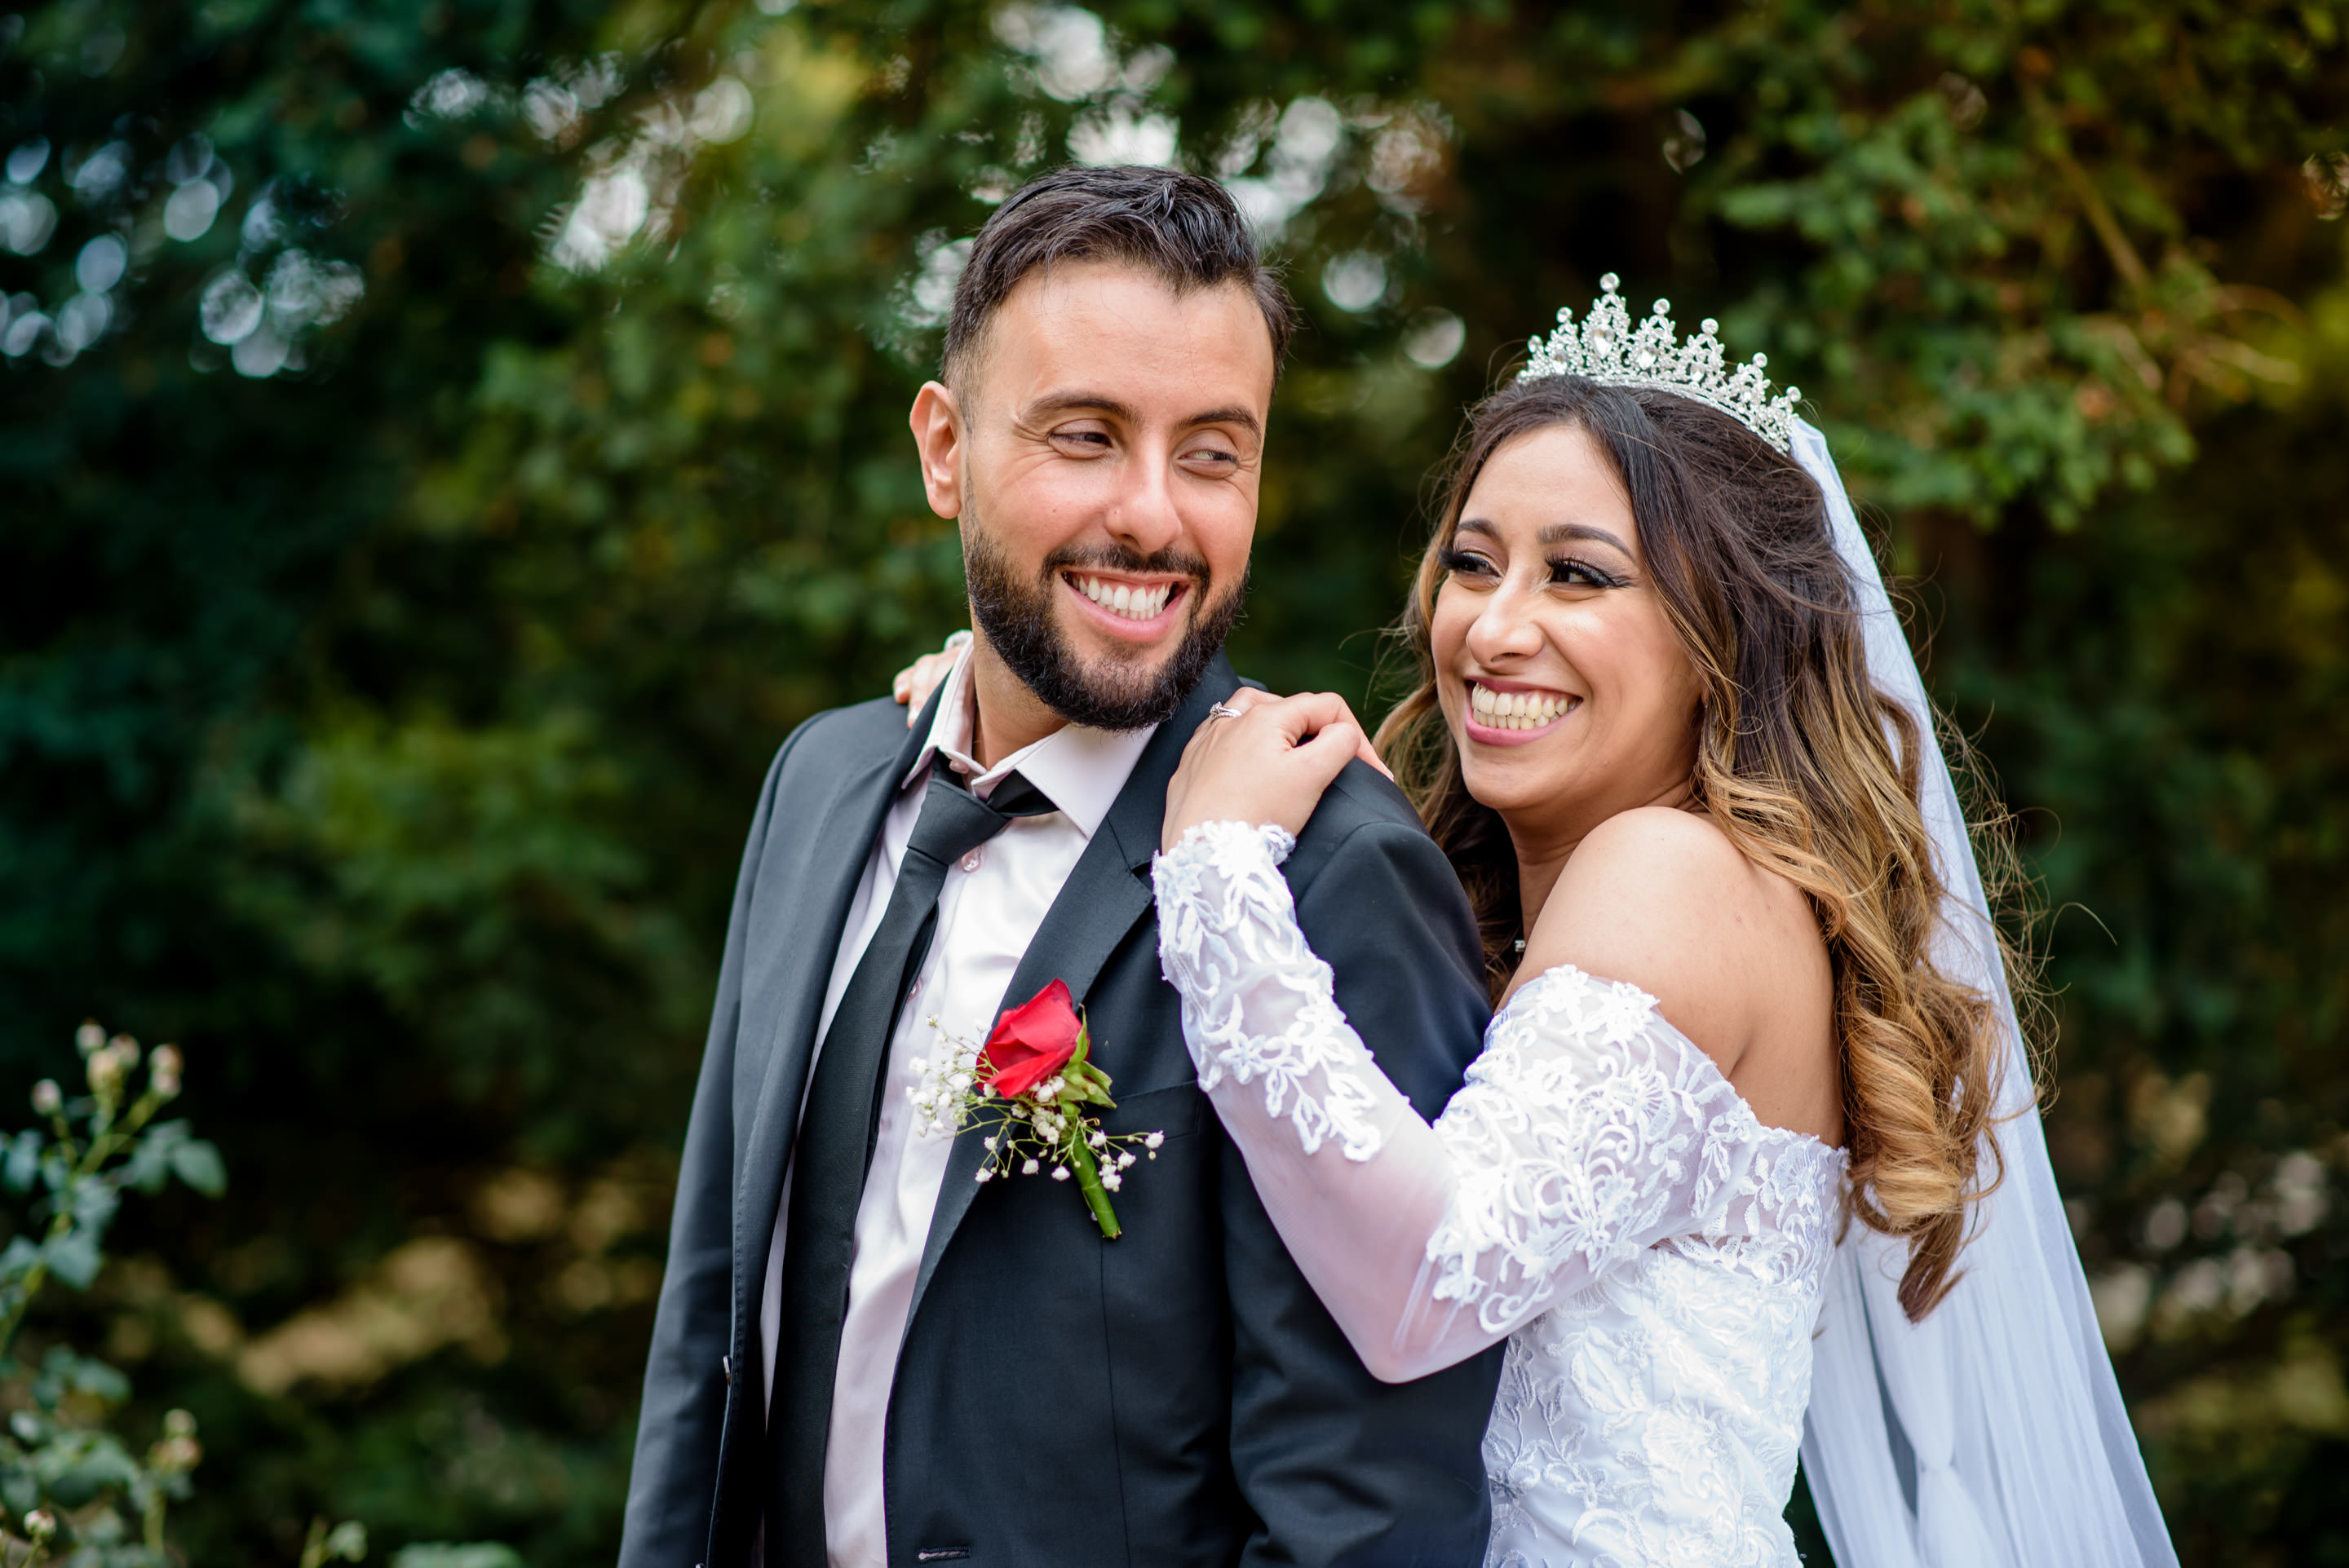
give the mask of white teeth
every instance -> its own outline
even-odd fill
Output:
[[[1069,580],[1081,593],[1104,609],[1126,618],[1144,621],[1153,619],[1164,610],[1174,591],[1174,584],[1160,584],[1143,587],[1108,583],[1095,577],[1077,577]]]
[[[1479,723],[1488,727],[1508,730],[1529,730],[1541,728],[1560,717],[1578,705],[1578,699],[1560,694],[1542,692],[1496,692],[1479,684],[1470,684],[1471,711]]]

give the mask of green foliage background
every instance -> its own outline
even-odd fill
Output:
[[[993,194],[1065,156],[1174,158],[1247,183],[1311,320],[1278,405],[1242,666],[1278,686],[1330,685],[1371,700],[1377,645],[1423,532],[1423,477],[1516,345],[1611,270],[1803,384],[1912,593],[1934,688],[2002,779],[2045,895],[2060,1037],[2051,1133],[2087,1263],[2181,1553],[2189,1563],[2347,1563],[2348,1158],[2349,779],[2349,290],[2344,281],[2344,7],[2198,0],[1781,0],[1646,5],[1103,0],[1093,12],[927,0],[686,5],[680,0],[61,0],[0,19],[0,235],[1,345],[0,521],[0,1084],[64,1072],[83,1016],[188,1047],[191,1110],[230,1157],[229,1203],[160,1207],[118,1233],[131,1259],[43,1333],[77,1336],[201,1418],[209,1455],[185,1531],[195,1557],[293,1561],[312,1514],[366,1519],[382,1540],[506,1538],[534,1565],[605,1561],[615,1543],[666,1203],[741,830],[767,757],[796,719],[865,694],[962,615],[953,534],[923,507],[902,419],[934,352],[937,286]],[[59,313],[94,281],[107,331],[71,353]],[[270,290],[263,325],[234,338],[235,273]],[[78,265],[104,233],[124,241],[128,274]]]

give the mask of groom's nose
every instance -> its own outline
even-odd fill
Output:
[[[1154,460],[1146,459],[1122,464],[1121,481],[1104,522],[1107,532],[1144,557],[1154,556],[1183,539],[1187,528],[1179,511],[1165,455],[1157,454]]]

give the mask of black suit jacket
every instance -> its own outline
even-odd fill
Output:
[[[1159,1159],[1136,1165],[1115,1200],[1124,1235],[1104,1242],[1073,1190],[1039,1178],[976,1183],[977,1136],[958,1139],[932,1224],[891,1396],[885,1477],[891,1568],[952,1560],[993,1568],[1102,1568],[1111,1564],[1479,1564],[1488,1518],[1479,1449],[1498,1376],[1499,1350],[1414,1384],[1382,1386],[1367,1373],[1286,1253],[1196,1080],[1181,1033],[1178,996],[1161,978],[1148,864],[1160,839],[1165,786],[1196,723],[1238,684],[1221,657],[1179,714],[1155,734],[1032,942],[1004,1001],[1017,1004],[1059,976],[1088,1011],[1095,1061],[1114,1078],[1108,1131],[1164,1130]],[[892,702],[821,714],[792,734],[771,767],[748,841],[681,1169],[626,1509],[621,1568],[743,1568],[765,1494],[759,1297],[823,995],[852,895],[883,820],[927,731]],[[1336,973],[1338,999],[1390,1077],[1432,1118],[1459,1085],[1488,1013],[1473,918],[1453,872],[1392,783],[1355,762],[1326,795],[1286,866],[1306,934]]]

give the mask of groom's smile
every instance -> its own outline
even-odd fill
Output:
[[[1185,578],[1157,578],[1094,571],[1064,570],[1059,574],[1062,583],[1073,592],[1098,615],[1100,627],[1113,636],[1130,637],[1144,646],[1155,643],[1181,611],[1190,583]]]
[[[969,352],[922,392],[912,418],[931,506],[961,524],[978,645],[974,665],[988,748],[1015,749],[1068,721],[1131,729],[1168,717],[1214,655],[1239,607],[1257,516],[1264,436],[1274,377],[1272,338],[1256,298],[1238,284],[1178,289],[1146,267],[1115,261],[1079,261],[1038,270],[1009,293]]]

